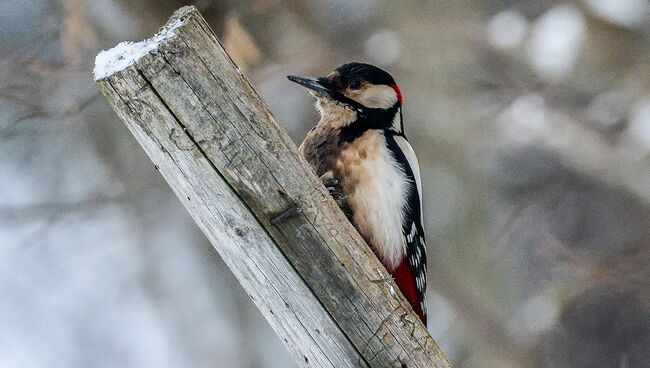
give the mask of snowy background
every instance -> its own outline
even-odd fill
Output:
[[[430,331],[457,367],[650,367],[650,47],[650,5],[648,0],[593,0],[571,1],[532,0],[380,1],[250,0],[244,1],[0,0],[0,367],[294,367],[292,359],[132,137],[95,88],[91,73],[96,53],[126,39],[137,41],[152,35],[180,5],[193,4],[198,7],[297,144],[317,118],[308,94],[285,79],[286,74],[323,75],[346,61],[366,61],[384,67],[395,76],[404,94],[406,131],[419,157],[423,172],[425,212],[429,257],[429,289]]]

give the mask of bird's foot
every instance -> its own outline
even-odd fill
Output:
[[[347,199],[347,196],[343,193],[342,188],[340,181],[334,178],[329,177],[324,179],[322,181],[326,188],[330,194],[336,201],[343,200]]]
[[[331,177],[325,177],[327,178],[320,177],[323,183],[332,197],[336,202],[339,207],[346,215],[349,219],[351,216],[351,211],[347,199],[347,197],[343,191],[342,186],[339,180]]]

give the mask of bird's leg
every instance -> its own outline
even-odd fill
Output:
[[[344,195],[340,181],[334,178],[330,177],[327,178],[323,179],[322,180],[322,181],[326,188],[334,199],[338,201],[339,200],[346,199],[346,196]]]
[[[324,176],[326,175],[320,177],[326,188],[337,204],[346,215],[349,219],[351,212],[347,201],[347,197],[343,191],[341,183],[339,180],[330,176]]]

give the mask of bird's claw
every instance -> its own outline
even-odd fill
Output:
[[[340,181],[334,178],[327,178],[323,180],[323,183],[330,194],[336,201],[344,200],[348,197],[343,193],[342,188]]]
[[[321,178],[323,184],[324,184],[332,198],[334,199],[338,206],[345,214],[350,220],[352,214],[347,198],[348,198],[343,191],[341,183],[339,180],[331,177]]]

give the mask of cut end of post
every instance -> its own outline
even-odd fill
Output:
[[[191,6],[186,6],[176,11],[164,27],[156,34],[151,38],[138,42],[132,42],[128,41],[122,42],[110,49],[99,52],[95,60],[95,66],[93,72],[95,81],[106,78],[134,64],[145,55],[159,47],[160,43],[170,38],[176,34],[176,30],[184,24],[189,14],[197,11],[195,7]]]

